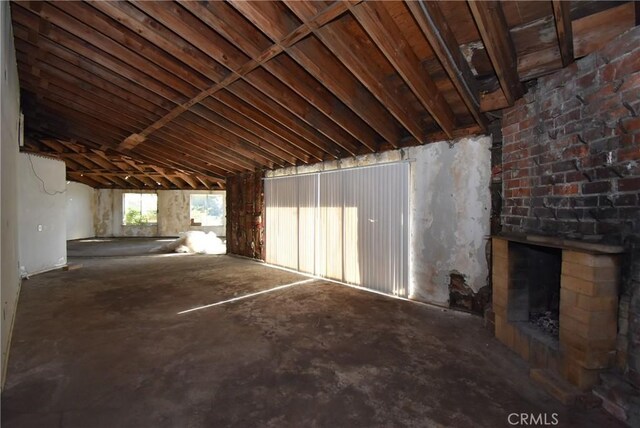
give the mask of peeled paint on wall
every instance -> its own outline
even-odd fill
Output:
[[[414,286],[411,298],[428,301],[448,306],[450,294],[449,287],[452,272],[456,272],[463,277],[466,285],[476,293],[487,284],[488,268],[485,252],[489,234],[490,216],[490,137],[477,137],[458,140],[453,144],[442,142],[408,149],[411,157],[415,158],[412,168],[412,238]]]
[[[158,235],[158,224],[142,225],[123,225],[123,194],[130,191],[118,189],[96,189],[96,193],[94,225],[96,233],[96,237],[153,237]],[[152,191],[135,191],[131,193],[157,193]]]
[[[221,195],[226,198],[226,192],[222,191],[204,191],[172,190],[160,190],[158,193],[158,235],[163,236],[178,236],[178,234],[191,230],[196,231],[213,232],[218,236],[225,237],[225,226],[226,218],[221,226],[191,226],[190,197],[194,194],[202,194]]]
[[[446,141],[316,164],[286,168],[266,172],[267,178],[371,165],[410,159],[411,188],[410,193],[410,271],[409,298],[446,306],[450,304],[452,272],[463,285],[464,295],[479,303],[471,303],[469,310],[481,311],[481,303],[489,300],[483,296],[488,293],[488,265],[486,250],[490,233],[490,215],[491,137],[482,136],[459,139],[453,142]],[[482,288],[481,296],[476,296]]]

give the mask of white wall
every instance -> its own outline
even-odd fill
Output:
[[[64,162],[26,153],[20,153],[18,165],[18,186],[19,240],[20,244],[19,253],[20,268],[23,273],[33,274],[42,272],[66,265],[66,171]]]
[[[0,266],[0,286],[2,302],[1,335],[1,341],[2,357],[0,361],[0,368],[2,375],[2,387],[4,382],[12,328],[20,287],[20,280],[18,264],[18,229],[17,190],[18,138],[18,123],[20,110],[19,95],[19,85],[17,73],[17,66],[12,32],[9,2],[0,2],[0,54],[1,92],[0,189],[0,239],[1,243]]]
[[[95,236],[100,237],[123,237],[132,236],[144,237],[161,236],[176,236],[181,232],[192,230],[214,231],[218,236],[225,236],[225,226],[190,226],[190,194],[226,194],[220,191],[170,190],[148,191],[143,193],[158,193],[158,221],[157,225],[123,226],[123,213],[122,204],[123,194],[127,192],[142,192],[137,190],[101,189],[95,189],[95,210],[94,214]]]
[[[160,190],[158,193],[158,232],[160,236],[176,236],[181,232],[192,230],[212,231],[219,236],[224,236],[226,227],[226,215],[222,226],[192,226],[190,214],[190,195],[195,194],[217,194],[225,196],[227,192],[221,191]]]
[[[486,256],[486,247],[490,233],[490,207],[491,137],[482,136],[462,139],[451,142],[440,142],[381,153],[299,167],[293,167],[267,172],[267,177],[306,173],[410,159],[410,259],[409,298],[441,305],[448,305],[450,277],[451,273],[462,274],[468,286],[475,292],[488,283],[488,268]]]
[[[95,236],[100,237],[149,237],[158,236],[158,224],[146,225],[123,225],[123,194],[129,192],[135,192],[118,189],[95,189],[95,211],[94,216]],[[135,193],[157,193],[153,191],[142,191],[136,190]]]
[[[66,239],[70,240],[88,238],[95,236],[94,227],[94,189],[81,183],[73,182],[68,182],[66,196]]]

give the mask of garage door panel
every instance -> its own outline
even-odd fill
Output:
[[[297,270],[394,295],[406,297],[408,293],[408,198],[409,172],[407,163],[396,163],[370,167],[349,169],[309,175],[289,177],[299,181],[294,184],[284,181],[279,191],[264,191],[267,208],[267,261],[294,268],[291,253],[297,253]],[[282,202],[298,201],[297,219],[288,218],[293,212],[280,209]],[[293,224],[297,230],[298,243],[287,242],[292,236]],[[282,222],[269,220],[270,216],[288,216]],[[294,192],[296,197],[279,197],[279,192]],[[286,256],[271,253],[284,252]],[[276,235],[280,231],[284,231],[282,236]],[[284,179],[267,180],[277,182]]]

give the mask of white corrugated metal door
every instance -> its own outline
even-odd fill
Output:
[[[389,294],[406,297],[408,293],[408,205],[409,165],[404,162],[305,175],[266,179],[265,187],[267,262],[347,283],[372,289]]]

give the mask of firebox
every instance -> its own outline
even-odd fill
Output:
[[[588,389],[598,382],[600,371],[612,366],[615,356],[617,325],[619,271],[619,255],[624,248],[550,237],[511,235],[501,235],[492,237],[492,304],[497,338],[527,361],[536,377],[541,373],[557,374],[566,381],[582,389]]]
[[[509,320],[516,322],[528,322],[540,332],[557,339],[559,335],[560,303],[560,292],[562,257],[562,249],[547,247],[516,242],[509,242],[510,266],[509,278],[512,283],[510,287],[514,292],[514,301],[521,303],[512,305]]]

